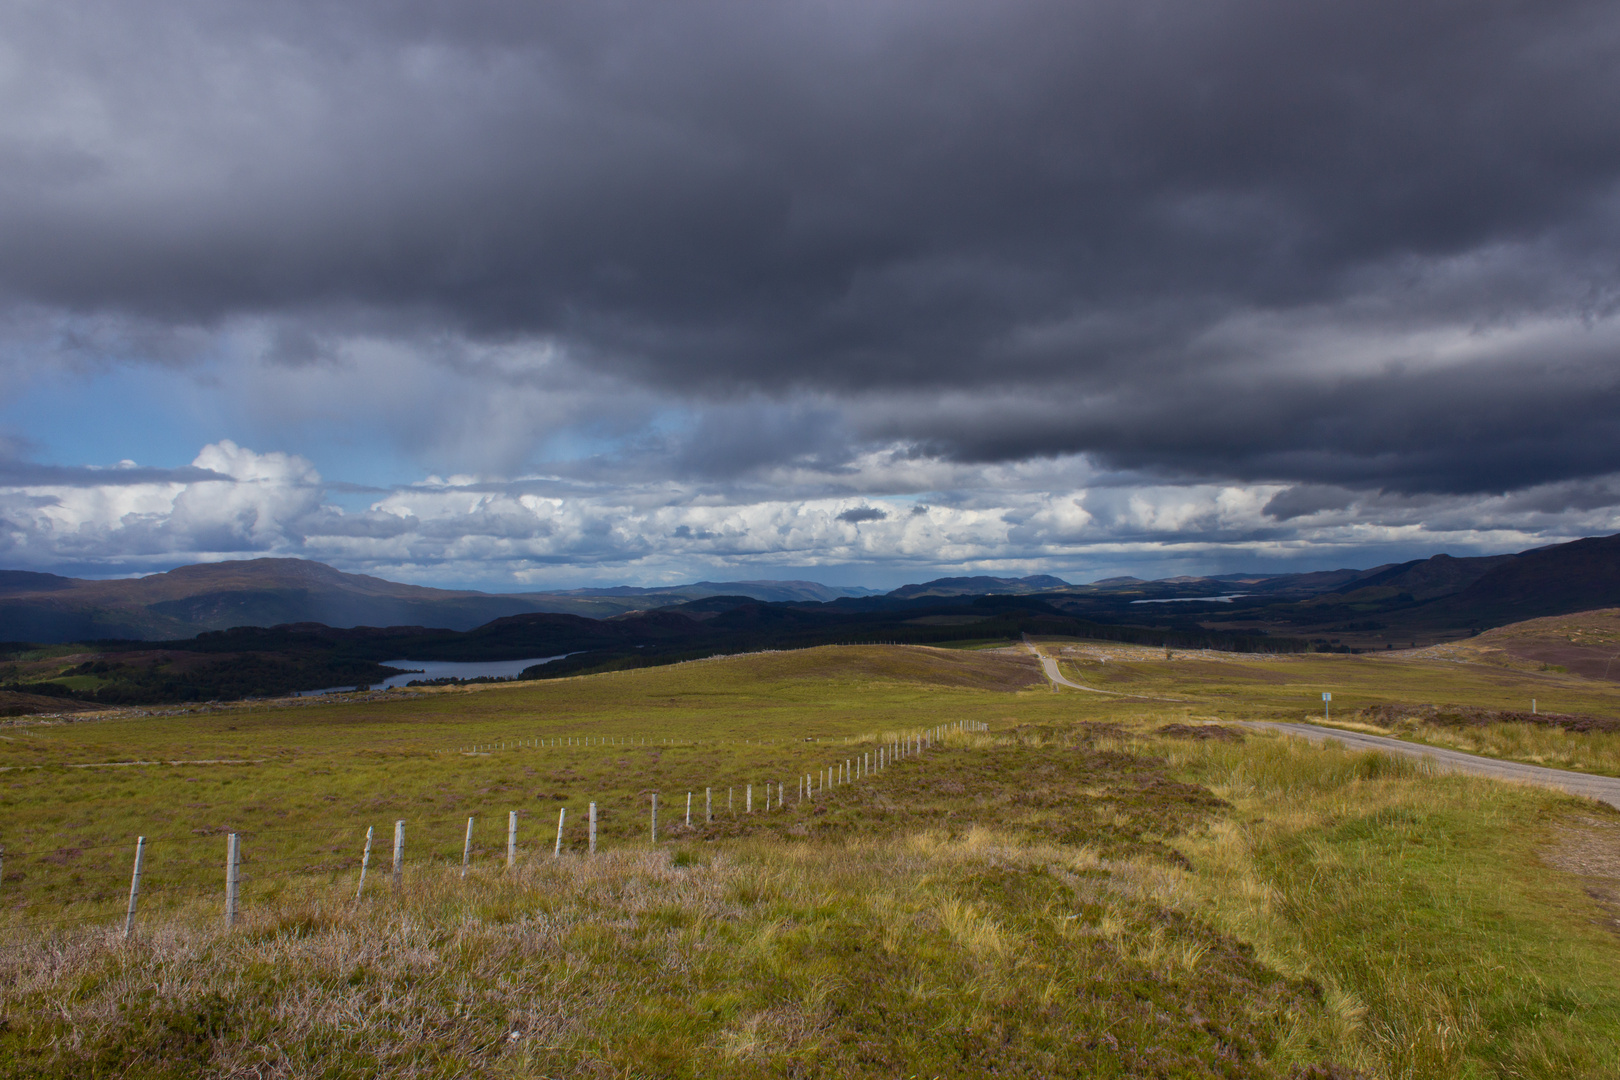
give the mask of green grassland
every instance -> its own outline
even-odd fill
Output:
[[[1546,712],[1620,714],[1620,685],[1553,672],[1518,671],[1471,661],[1466,652],[1444,646],[1407,653],[1243,655],[1177,650],[1167,662],[1163,650],[1092,643],[1073,643],[1074,657],[1062,652],[1065,641],[1038,638],[1050,654],[1062,656],[1065,673],[1078,682],[1132,694],[1173,694],[1215,705],[1234,718],[1323,718],[1322,691],[1332,692],[1332,713],[1343,716],[1375,704],[1448,702],[1503,709],[1529,709],[1532,696]]]
[[[1211,652],[1174,652],[1168,661],[1163,650],[1041,638],[1047,653],[1060,657],[1060,669],[1074,681],[1119,693],[1184,700],[1228,719],[1309,720],[1492,757],[1620,777],[1620,734],[1571,731],[1507,723],[1461,728],[1408,723],[1391,728],[1363,723],[1358,715],[1374,706],[1438,704],[1527,713],[1534,702],[1540,712],[1620,718],[1620,684],[1549,670],[1517,670],[1482,660],[1475,649],[1451,644],[1417,651],[1361,654],[1234,655]],[[1325,713],[1322,692],[1332,693],[1331,713]]]
[[[1120,695],[1052,692],[1026,655],[910,647],[828,647],[562,680],[159,716],[15,723],[0,728],[0,1071],[9,1076],[719,1076],[1602,1077],[1620,1074],[1620,937],[1599,883],[1560,867],[1561,843],[1616,831],[1620,813],[1553,792],[1426,773],[1420,766],[1256,733],[1190,740],[1163,732],[1246,718],[1301,719],[1332,689],[1335,709],[1404,700],[1515,708],[1534,691],[1547,709],[1615,715],[1615,695],[1602,683],[1414,656],[1235,658],[1075,643],[1067,674]],[[942,742],[864,778],[799,799],[797,777],[886,749],[896,735],[944,727]],[[240,924],[227,931],[220,920],[226,833],[242,836],[244,881]],[[149,838],[136,934],[119,935],[135,835]],[[391,883],[388,848],[395,819],[407,821],[405,875]],[[366,827],[377,834],[365,897],[354,897]],[[594,800],[600,816],[599,852],[585,852],[584,810]],[[518,860],[504,865],[508,812],[520,814]],[[787,805],[763,806],[765,784],[785,784]],[[475,818],[470,872],[460,867],[468,816]],[[652,793],[661,800],[659,842],[648,837]],[[562,856],[553,857],[559,809],[567,809]],[[714,790],[714,821],[703,820],[704,788]]]

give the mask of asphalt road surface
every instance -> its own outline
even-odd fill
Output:
[[[1119,692],[1103,690],[1070,681],[1059,672],[1056,661],[1042,654],[1037,649],[1036,654],[1040,661],[1047,677],[1054,683],[1087,692],[1120,696]]]
[[[1529,783],[1561,789],[1570,793],[1595,799],[1620,809],[1620,778],[1592,775],[1533,765],[1481,757],[1454,750],[1418,745],[1386,737],[1301,723],[1250,721],[1245,726],[1297,735],[1319,742],[1334,739],[1355,750],[1372,750],[1429,759],[1432,768],[1441,771],[1453,771],[1503,780]]]
[[[1620,809],[1620,778],[1592,775],[1533,765],[1481,757],[1459,751],[1408,743],[1392,738],[1301,723],[1250,721],[1245,726],[1297,735],[1318,742],[1334,739],[1352,749],[1380,751],[1428,760],[1433,770],[1458,772],[1503,780],[1535,784],[1560,789],[1576,795],[1593,798]],[[1062,675],[1055,660],[1043,654],[1026,637],[1025,644],[1038,657],[1048,679],[1055,684],[1087,692],[1117,696],[1130,696],[1073,682]]]
[[[1055,684],[1065,686],[1082,691],[1115,696],[1128,696],[1115,691],[1104,690],[1077,683],[1069,680],[1060,673],[1057,662],[1040,651],[1028,638],[1027,633],[1024,637],[1024,643],[1039,660],[1048,679]]]

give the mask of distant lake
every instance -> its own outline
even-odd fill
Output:
[[[1161,603],[1194,602],[1230,603],[1235,599],[1244,597],[1250,594],[1230,594],[1219,596],[1181,597],[1157,599],[1150,599],[1131,601],[1131,604],[1154,604]]]
[[[383,666],[407,669],[407,673],[390,677],[381,683],[371,685],[373,689],[384,689],[404,686],[413,681],[427,681],[446,678],[471,679],[480,677],[501,678],[513,678],[529,667],[554,661],[572,654],[562,654],[556,656],[515,660],[475,662],[448,662],[401,659],[382,661]],[[298,692],[297,697],[353,691],[354,686],[339,686]]]

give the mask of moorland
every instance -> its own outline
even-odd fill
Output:
[[[1604,772],[1620,759],[1614,730],[1515,720],[1534,696],[1537,715],[1615,717],[1619,687],[1491,642],[1358,654],[1185,651],[1107,639],[1036,638],[1073,679],[1115,694],[1054,691],[1024,648],[827,645],[545,680],[169,710],[16,718],[0,729],[0,1067],[15,1076],[713,1076],[1606,1077],[1620,1070],[1620,812],[1563,793],[1428,771],[1419,763],[1313,745],[1242,726],[1243,720],[1321,718],[1321,690],[1332,689],[1336,723],[1375,724],[1418,741],[1487,728],[1420,719],[1465,714],[1532,731],[1561,762]],[[228,835],[241,842],[240,914],[225,926],[223,884]],[[135,837],[147,838],[138,913],[124,936]],[[401,874],[391,875],[394,822],[405,821]],[[376,835],[365,890],[357,895],[367,829]],[[593,803],[599,824],[594,853],[585,823]]]

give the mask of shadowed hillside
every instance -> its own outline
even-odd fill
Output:
[[[1471,619],[1478,625],[1497,625],[1518,620],[1620,605],[1620,535],[1579,540],[1571,543],[1524,552],[1484,574],[1451,597],[1435,603],[1428,613],[1435,620]]]
[[[624,588],[502,595],[407,585],[365,575],[344,573],[322,563],[298,559],[257,559],[186,566],[137,579],[94,581],[21,571],[0,571],[0,640],[52,643],[103,639],[170,640],[233,627],[312,623],[342,628],[360,626],[427,626],[466,631],[506,616],[537,612],[551,612],[599,619],[719,594],[732,594],[767,601],[820,601],[863,592],[804,582],[701,583],[660,589]]]

